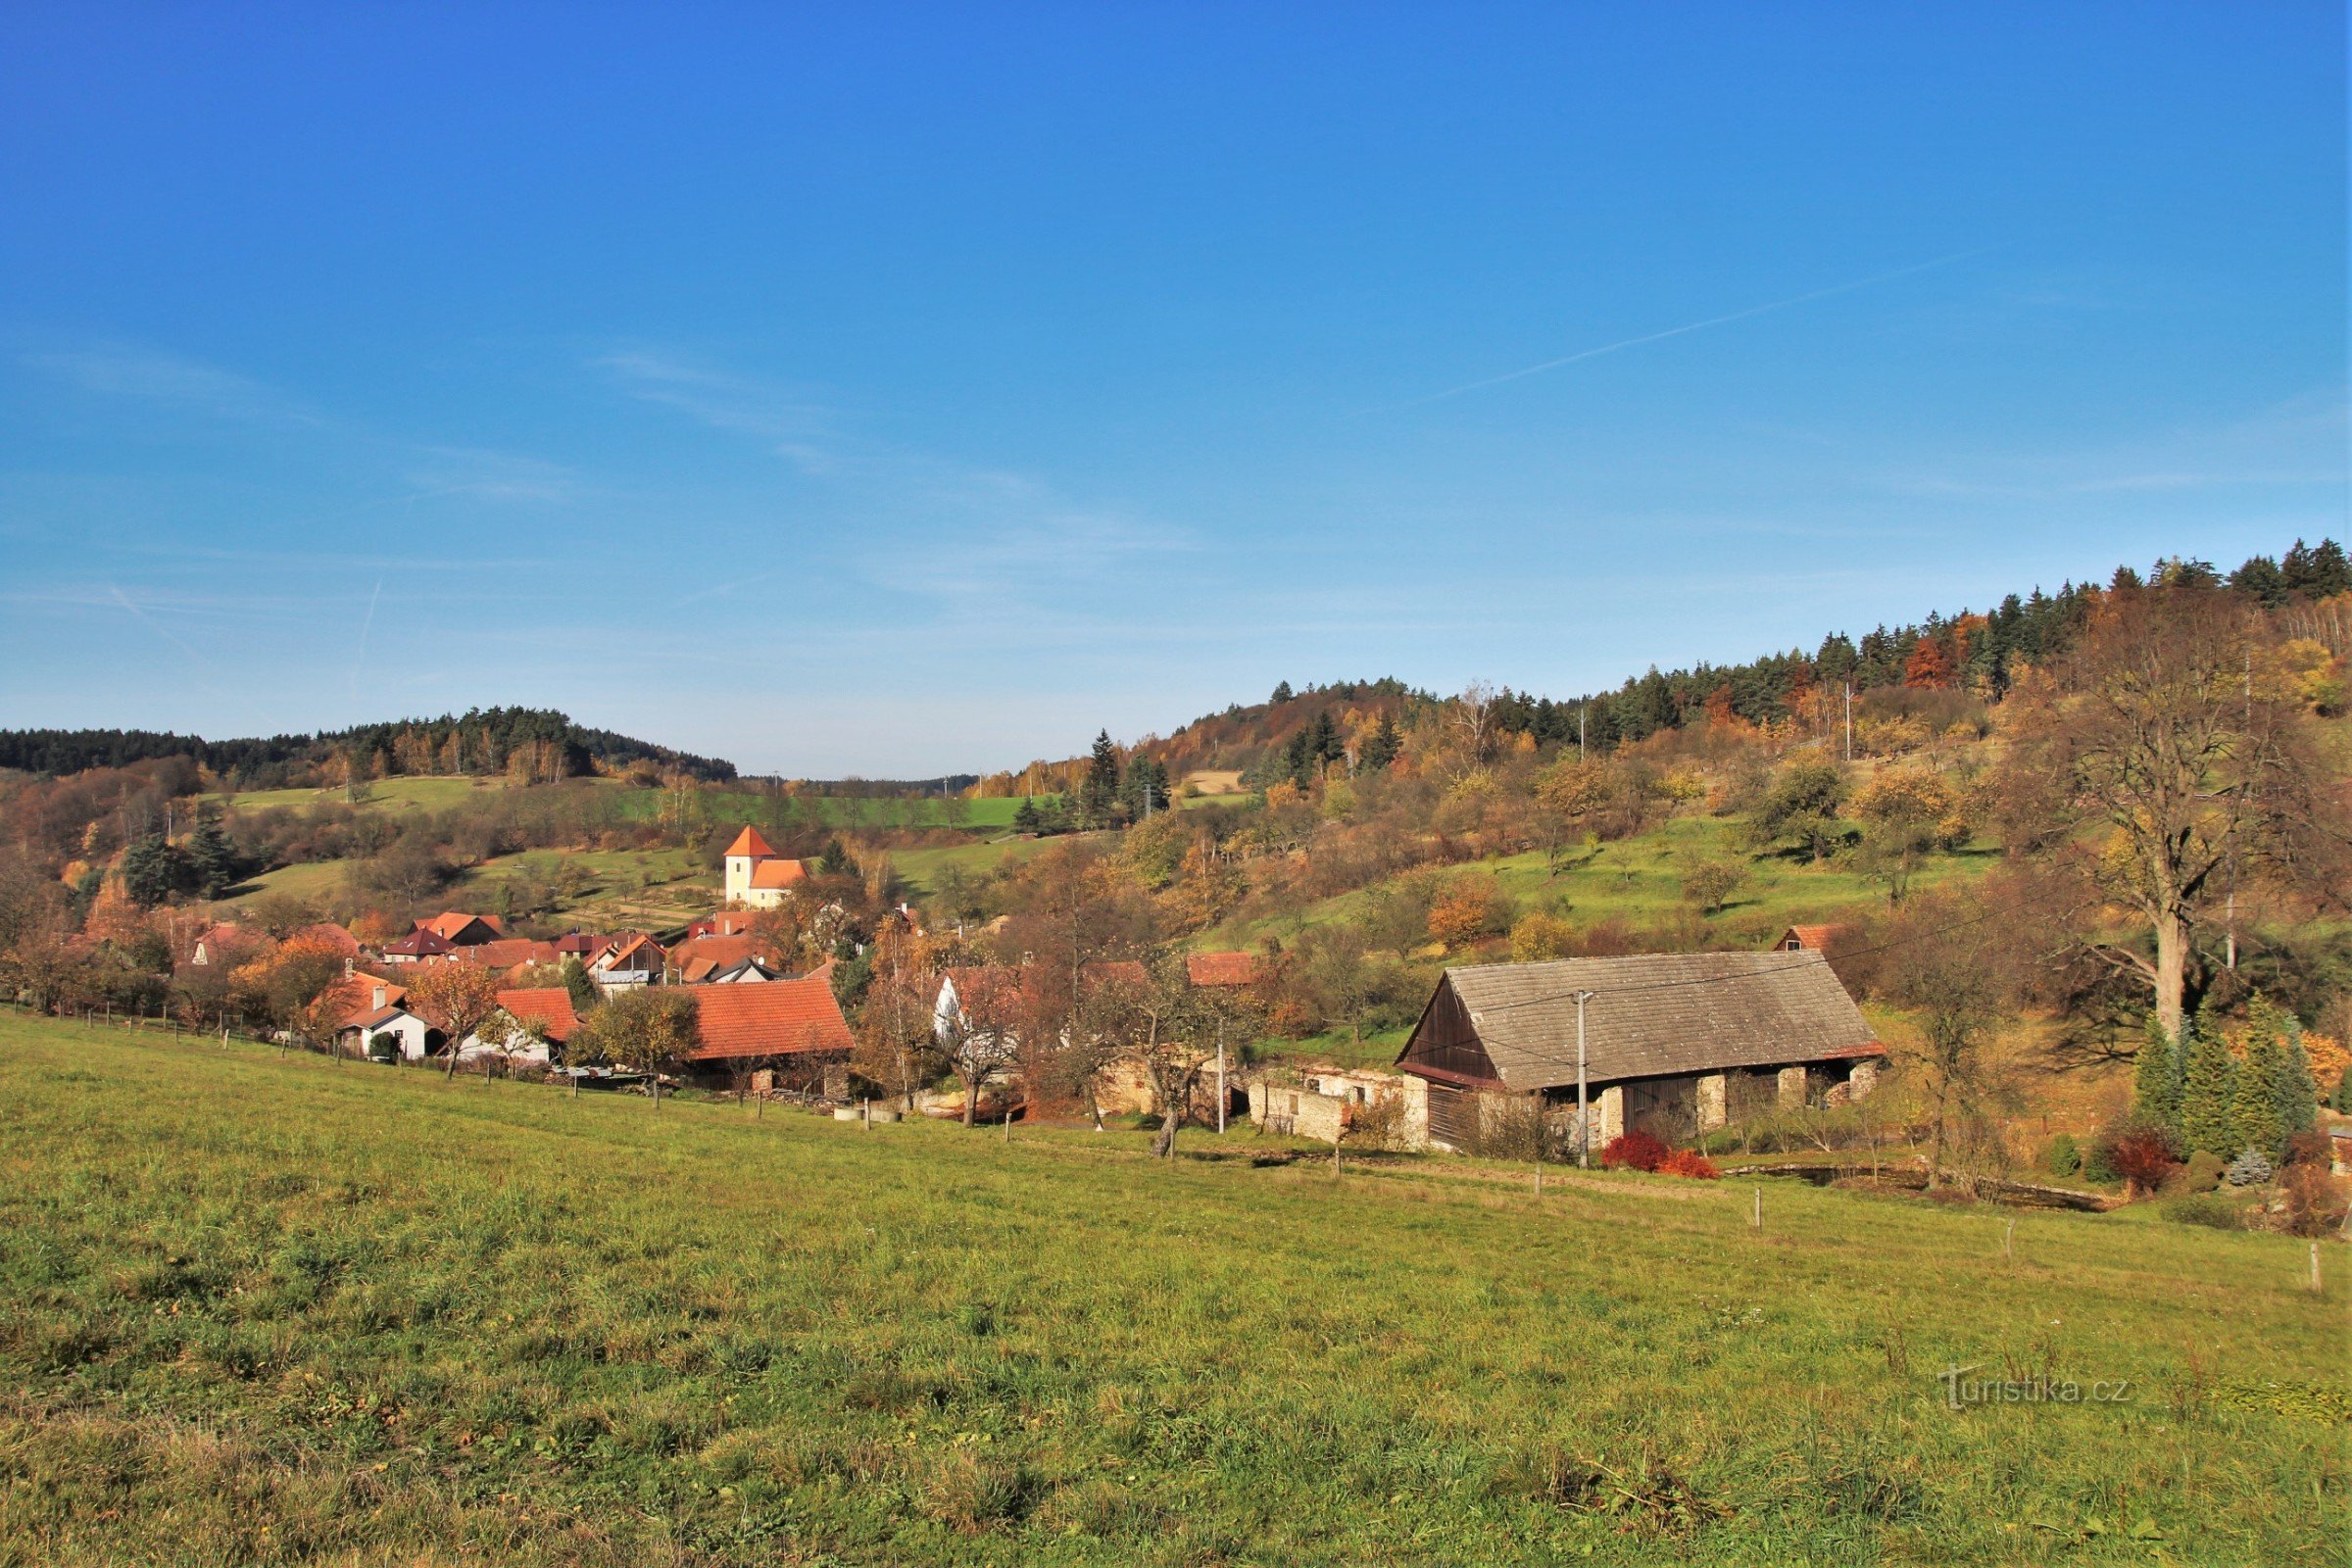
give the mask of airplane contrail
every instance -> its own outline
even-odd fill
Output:
[[[1609,343],[1386,407],[1393,410],[1421,406],[1531,376],[1627,349],[1771,313],[1812,301],[1868,287],[1968,259],[1999,247],[1987,245],[1719,316]]]

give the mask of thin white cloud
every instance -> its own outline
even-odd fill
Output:
[[[1790,297],[1608,343],[1391,405],[1374,412],[1387,412],[1423,406],[1544,373],[1596,358],[1882,284],[1908,275],[1945,267],[1999,247],[1981,247],[1802,293]]]
[[[321,426],[327,421],[301,403],[258,381],[209,364],[146,348],[108,343],[80,350],[27,354],[20,362],[88,392],[154,403],[220,418],[267,425]]]

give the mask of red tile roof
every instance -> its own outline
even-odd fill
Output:
[[[1261,978],[1257,955],[1243,951],[1190,954],[1187,957],[1187,972],[1190,983],[1197,987],[1245,987],[1255,984]]]
[[[357,956],[362,950],[357,938],[343,925],[332,922],[321,922],[299,928],[290,932],[287,938],[289,942],[309,942],[323,945],[347,956]]]
[[[698,960],[708,960],[712,967],[724,968],[750,957],[764,957],[772,951],[771,946],[757,938],[739,935],[688,937],[668,950],[671,960],[683,967]]]
[[[1788,927],[1776,947],[1786,950],[1798,950],[1828,952],[1834,942],[1850,931],[1850,927],[1843,924],[1824,923],[1820,924],[1799,924]]]
[[[743,934],[749,930],[757,915],[756,911],[740,910],[720,910],[693,922],[687,928],[686,939],[708,936],[731,936]]]
[[[503,924],[497,916],[472,914],[460,911],[447,911],[420,925],[455,943],[470,936],[473,944],[503,938],[506,934]],[[486,930],[487,935],[473,936],[472,929],[477,924]]]
[[[419,957],[447,955],[455,950],[452,943],[429,927],[420,925],[407,936],[384,946],[383,953]]]
[[[559,964],[564,956],[554,943],[518,938],[503,938],[462,950],[456,956],[492,968],[508,969],[527,964]]]
[[[797,859],[767,858],[754,862],[749,885],[757,889],[782,889],[789,888],[805,880],[808,874],[805,862]]]
[[[551,1041],[561,1043],[569,1039],[578,1022],[568,991],[563,987],[504,989],[496,994],[498,1004],[518,1021],[537,1022]]]
[[[628,933],[616,939],[614,947],[608,952],[597,956],[596,964],[606,970],[622,967],[661,969],[666,960],[665,953],[653,939],[641,933]]]
[[[379,1010],[374,996],[379,986],[384,992],[384,1008],[398,1007],[405,1003],[407,989],[396,982],[362,971],[333,982],[321,995],[320,1005],[323,1015],[332,1018],[337,1029],[362,1026],[363,1020]]]
[[[697,1047],[688,1054],[691,1060],[710,1060],[853,1049],[853,1039],[827,980],[812,977],[755,985],[710,987],[697,992]]]
[[[746,825],[724,853],[728,857],[772,858],[777,853],[755,827]]]

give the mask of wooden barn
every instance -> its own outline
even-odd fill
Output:
[[[1461,1151],[1475,1150],[1498,1109],[1534,1105],[1574,1132],[1579,1073],[1578,1000],[1584,994],[1584,1073],[1594,1148],[1634,1127],[1681,1143],[1762,1107],[1857,1098],[1871,1089],[1883,1049],[1820,952],[1656,955],[1457,967],[1446,971],[1396,1065],[1429,1084],[1428,1125],[1431,1143]]]

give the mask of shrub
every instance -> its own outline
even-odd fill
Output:
[[[2240,1230],[2246,1228],[2243,1202],[2210,1192],[2169,1198],[2160,1207],[2159,1214],[2167,1221],[2223,1230]]]
[[[2223,1160],[2209,1152],[2198,1151],[2193,1152],[2175,1177],[2171,1187],[2172,1191],[2188,1194],[2204,1194],[2213,1192],[2220,1183],[2224,1172]]]
[[[1655,1172],[1671,1153],[1668,1147],[1652,1134],[1637,1129],[1608,1141],[1600,1154],[1604,1168],[1630,1168],[1646,1172]]]
[[[2042,1163],[2045,1170],[2052,1175],[2063,1177],[2076,1175],[2082,1167],[2082,1157],[2076,1140],[2069,1134],[2062,1132],[2051,1139],[2043,1151]]]
[[[2267,1184],[2273,1177],[2274,1167],[2270,1158],[2259,1150],[2249,1148],[2240,1152],[2227,1167],[2224,1174],[2230,1185],[2242,1188]]]
[[[1658,1173],[1693,1179],[1714,1180],[1721,1178],[1721,1171],[1703,1154],[1691,1150],[1675,1150],[1656,1168]]]
[[[2343,1222],[2348,1208],[2344,1184],[2330,1175],[2327,1164],[2304,1162],[2289,1166],[2281,1182],[2283,1204],[2281,1217],[2286,1229],[2296,1236],[2317,1237],[2330,1234]]]
[[[2123,1179],[2113,1163],[2114,1142],[2112,1136],[2097,1138],[2082,1155],[2082,1174],[2086,1181],[2098,1184],[2112,1184]]]
[[[2128,1128],[2113,1138],[2107,1161],[2130,1191],[2138,1194],[2155,1193],[2179,1165],[2169,1134],[2159,1126],[2137,1125]]]

